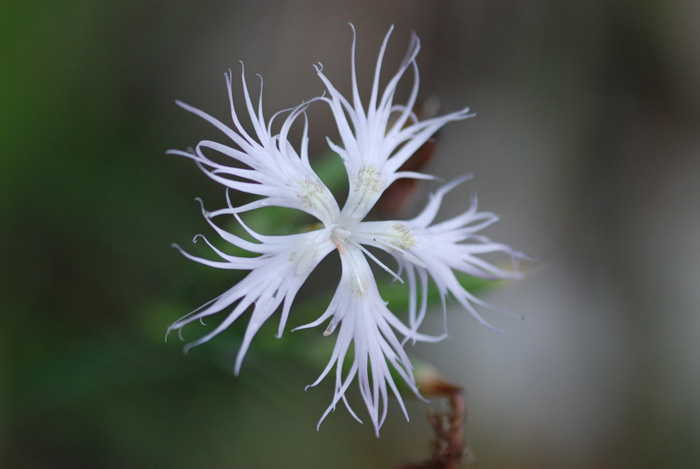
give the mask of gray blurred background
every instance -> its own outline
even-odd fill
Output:
[[[469,105],[478,117],[444,127],[435,158],[425,170],[446,179],[472,171],[476,177],[448,198],[443,217],[463,209],[471,191],[478,191],[481,207],[503,216],[486,234],[539,258],[524,280],[481,294],[487,301],[524,314],[524,323],[498,312],[482,311],[504,334],[492,333],[456,307],[449,311],[450,341],[409,349],[412,354],[432,363],[468,394],[467,442],[476,458],[475,468],[559,468],[688,467],[700,460],[700,368],[698,364],[700,275],[700,3],[694,1],[430,1],[168,2],[162,1],[64,2],[13,1],[0,7],[0,213],[2,326],[0,330],[0,465],[4,467],[387,467],[426,456],[431,436],[423,402],[409,403],[410,423],[405,422],[394,401],[379,440],[369,426],[355,423],[343,408],[330,415],[317,433],[315,424],[333,395],[330,384],[303,392],[321,368],[280,361],[287,340],[299,347],[318,332],[290,333],[257,351],[255,343],[238,379],[230,372],[237,344],[225,336],[184,356],[179,341],[161,342],[166,326],[232,283],[225,272],[211,272],[181,258],[169,243],[191,247],[192,236],[207,229],[192,198],[200,195],[212,209],[223,205],[223,191],[184,159],[163,155],[167,148],[187,148],[203,138],[222,138],[205,123],[174,106],[178,98],[225,119],[228,111],[222,72],[232,68],[236,87],[242,59],[252,90],[257,72],[265,78],[264,102],[267,115],[318,95],[324,90],[311,65],[319,60],[338,90],[349,91],[350,21],[358,30],[358,74],[366,97],[381,39],[392,23],[395,27],[384,67],[386,77],[399,65],[412,30],[420,36],[421,97],[439,97],[444,113]],[[312,153],[326,153],[325,136],[336,137],[329,113],[321,105],[310,110]],[[443,316],[438,311],[426,322],[426,330],[440,330]],[[419,196],[437,186],[425,184]]]

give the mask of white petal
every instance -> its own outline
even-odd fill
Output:
[[[260,257],[250,259],[225,256],[226,262],[216,263],[185,254],[190,258],[206,264],[222,268],[228,263],[233,268],[237,268],[241,262],[247,262],[251,272],[240,282],[204,307],[183,317],[172,325],[169,330],[179,330],[190,323],[221,312],[238,302],[231,312],[216,328],[197,340],[186,345],[186,350],[209,340],[224,330],[239,318],[250,306],[254,305],[253,312],[236,359],[235,372],[239,372],[243,358],[255,334],[284,301],[278,334],[280,337],[285,326],[291,305],[295,296],[310,274],[318,264],[334,247],[328,235],[324,235],[323,229],[312,232],[286,236],[280,236],[272,243],[261,245],[268,248]]]
[[[490,328],[498,331],[477,312],[472,303],[520,316],[485,303],[472,295],[461,286],[454,273],[456,271],[490,280],[511,279],[522,277],[518,270],[518,260],[528,257],[504,244],[493,242],[485,237],[474,233],[494,222],[496,218],[492,213],[477,212],[476,197],[467,211],[446,221],[431,225],[439,209],[443,196],[467,178],[463,177],[443,186],[431,198],[424,210],[415,219],[404,222],[389,221],[360,223],[353,234],[353,239],[360,243],[377,247],[389,252],[409,274],[411,330],[414,334],[424,315],[415,313],[415,297],[416,281],[412,278],[414,269],[420,274],[424,292],[426,290],[426,273],[433,279],[442,297],[449,293],[480,322]],[[511,271],[481,259],[478,254],[502,252],[512,265]]]
[[[207,175],[219,183],[235,190],[265,197],[266,204],[299,209],[314,216],[325,224],[331,223],[340,211],[337,203],[328,189],[309,165],[308,154],[308,129],[305,121],[300,156],[287,139],[288,132],[297,118],[303,115],[308,103],[290,109],[278,135],[272,135],[271,125],[266,125],[262,111],[262,85],[256,111],[242,73],[242,78],[246,109],[255,131],[255,137],[248,134],[240,122],[233,103],[231,81],[231,76],[227,73],[226,78],[234,130],[213,117],[194,107],[178,102],[180,106],[211,123],[231,139],[236,147],[205,140],[198,144],[194,154],[178,151],[169,153],[188,157],[196,161]],[[233,160],[230,164],[224,164],[208,156],[204,151],[214,151]],[[250,169],[240,168],[237,164],[247,165]],[[257,207],[249,204],[246,209]]]
[[[343,144],[342,156],[349,177],[349,194],[342,215],[348,218],[363,219],[390,183],[397,179],[396,173],[404,162],[440,128],[448,122],[471,117],[467,109],[421,122],[409,122],[418,92],[419,80],[415,59],[421,45],[414,34],[405,57],[398,70],[389,81],[380,96],[379,85],[383,58],[392,29],[388,32],[383,41],[375,68],[374,79],[367,110],[363,106],[358,93],[355,65],[355,36],[353,28],[352,65],[352,105],[337,90],[317,66],[317,71],[330,96],[323,99],[330,107],[336,121]],[[409,67],[414,71],[414,82],[406,105],[394,105],[393,100],[398,84]],[[389,127],[392,114],[397,112],[399,117]]]
[[[399,402],[404,414],[408,417],[400,394],[391,374],[392,369],[403,378],[410,389],[419,397],[411,364],[396,334],[411,335],[411,331],[388,310],[378,291],[370,267],[361,251],[349,245],[341,258],[343,269],[341,281],[328,310],[316,321],[308,326],[317,325],[333,316],[333,321],[339,325],[337,341],[330,361],[319,377],[311,386],[319,384],[332,369],[336,368],[336,383],[334,396],[331,404],[323,415],[321,422],[336,405],[344,396],[351,380],[357,377],[360,391],[378,435],[379,430],[386,416],[389,388]],[[351,343],[353,347],[353,364],[347,374],[343,375],[343,364]]]

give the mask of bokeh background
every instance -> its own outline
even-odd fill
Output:
[[[173,2],[154,0],[32,2],[6,1],[0,8],[0,281],[0,467],[385,467],[426,457],[432,435],[422,402],[409,403],[409,424],[394,405],[378,440],[369,424],[359,425],[340,408],[316,432],[316,423],[332,395],[331,381],[304,393],[321,368],[302,352],[320,331],[286,333],[282,341],[273,339],[274,326],[261,332],[237,379],[231,369],[243,324],[184,356],[178,339],[162,342],[167,325],[230,285],[233,278],[187,261],[169,246],[174,241],[197,253],[191,237],[208,230],[193,199],[200,195],[211,208],[224,205],[223,192],[188,160],[163,154],[168,148],[186,148],[217,132],[173,104],[179,98],[225,119],[227,111],[223,72],[231,67],[237,77],[243,59],[251,85],[257,72],[265,78],[265,109],[269,114],[320,94],[323,88],[311,65],[318,61],[340,90],[349,90],[350,20],[357,27],[359,77],[366,91],[380,43],[390,24],[396,25],[386,62],[387,75],[398,63],[414,29],[424,43],[419,60],[422,97],[439,96],[444,112],[470,105],[478,117],[446,126],[428,171],[444,178],[471,171],[476,177],[449,199],[443,215],[455,214],[477,189],[482,207],[503,216],[486,234],[538,257],[525,279],[481,294],[488,301],[524,314],[524,323],[494,311],[483,314],[506,332],[494,334],[457,308],[448,312],[451,340],[409,350],[468,391],[467,441],[480,468],[557,468],[688,467],[700,460],[700,314],[700,3],[692,0],[544,1],[241,1]],[[325,136],[335,137],[328,113],[320,106],[310,111],[313,154],[326,153]],[[438,311],[426,323],[427,330],[443,327]],[[415,206],[434,185],[423,185]],[[185,335],[199,337],[196,324]]]

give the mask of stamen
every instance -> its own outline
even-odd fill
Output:
[[[326,329],[324,330],[323,334],[324,336],[328,336],[333,333],[337,325],[334,317],[330,322]]]
[[[346,253],[346,251],[344,245],[334,236],[332,239],[333,242],[336,247],[341,255],[345,255]]]

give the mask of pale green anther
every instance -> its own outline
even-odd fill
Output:
[[[408,227],[403,224],[399,223],[394,223],[391,228],[394,231],[393,235],[392,244],[402,251],[405,251],[415,246],[416,244],[416,240]]]
[[[375,193],[383,191],[385,187],[379,170],[375,166],[369,165],[363,165],[356,174],[354,180],[355,186],[355,190],[360,193]]]
[[[321,180],[306,177],[299,184],[299,191],[297,195],[299,203],[304,207],[309,209],[318,216],[328,215],[333,216],[338,209],[334,197]]]
[[[333,333],[337,325],[335,318],[333,318],[323,333],[324,336],[328,336]]]

